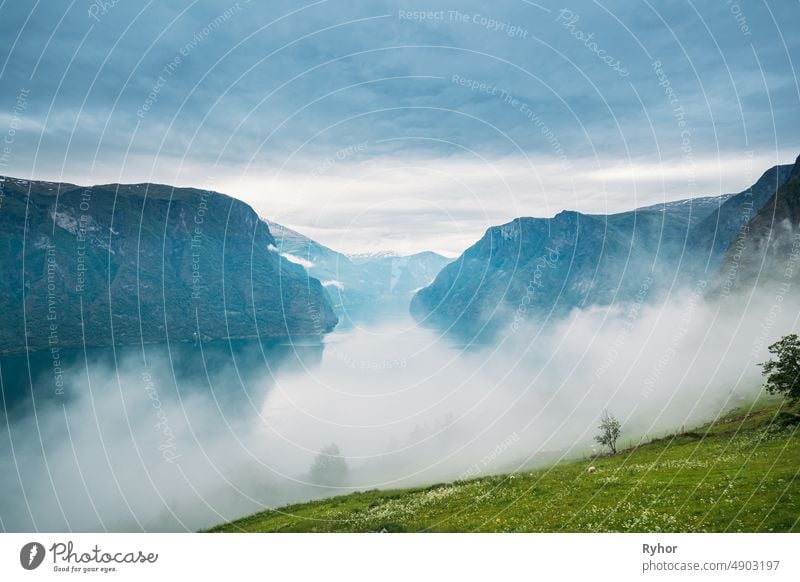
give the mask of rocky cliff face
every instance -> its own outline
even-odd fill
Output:
[[[331,330],[337,323],[327,293],[318,280],[309,277],[303,268],[281,258],[275,250],[275,242],[267,226],[247,204],[216,192],[149,184],[82,187],[71,185],[3,178],[0,211],[1,263],[4,276],[0,282],[0,307],[4,321],[0,329],[0,352],[90,346],[98,346],[206,339],[271,337],[292,338],[319,336]]]
[[[725,254],[723,263],[713,285],[714,293],[723,296],[736,292],[748,293],[760,287],[771,287],[774,293],[782,296],[791,291],[796,292],[792,287],[800,278],[800,157],[798,157],[789,178],[761,207],[748,223],[740,229]]]
[[[442,271],[433,284],[417,293],[412,302],[412,312],[417,318],[452,327],[454,331],[476,333],[522,319],[544,319],[560,316],[572,309],[594,304],[609,304],[622,298],[630,298],[643,288],[648,292],[652,289],[652,278],[657,275],[667,281],[673,274],[668,270],[680,248],[661,243],[660,229],[675,230],[679,227],[657,212],[644,212],[631,216],[600,217],[565,210],[551,219],[520,218],[502,226],[490,228],[482,239]]]
[[[434,282],[416,294],[411,305],[412,314],[419,320],[457,331],[473,334],[526,319],[541,320],[562,315],[573,309],[593,305],[653,301],[684,285],[711,278],[718,269],[724,254],[742,224],[742,207],[763,205],[772,191],[789,175],[790,166],[771,168],[753,187],[739,194],[666,203],[608,216],[588,215],[565,210],[552,218],[519,218],[505,225],[490,228],[482,238],[458,259],[443,269]]]
[[[698,223],[697,227],[692,230],[686,245],[696,253],[697,266],[707,273],[712,275],[718,268],[726,253],[736,238],[742,227],[750,221],[788,179],[792,171],[792,165],[783,165],[773,167],[763,174],[756,183],[746,190],[725,200],[711,213]]]

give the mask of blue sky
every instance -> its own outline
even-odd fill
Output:
[[[592,212],[614,211],[665,200],[742,190],[770,165],[791,162],[800,150],[800,84],[795,73],[800,57],[800,4],[793,1],[745,2],[497,2],[299,2],[58,1],[0,3],[0,133],[11,133],[0,174],[86,183],[151,181],[212,188],[243,198],[265,216],[296,228],[344,251],[433,249],[455,254],[479,237],[486,228],[520,215],[548,216],[566,207]]]

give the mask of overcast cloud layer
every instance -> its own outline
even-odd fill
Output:
[[[794,72],[800,53],[797,35],[786,34],[800,16],[797,2],[707,3],[598,2],[540,3],[512,0],[490,5],[484,2],[247,2],[101,2],[48,0],[34,3],[6,2],[0,5],[0,130],[5,140],[0,174],[81,183],[150,181],[212,188],[243,198],[265,216],[298,229],[344,251],[433,249],[455,254],[479,237],[485,228],[520,215],[548,216],[566,207],[604,213],[672,199],[742,190],[770,165],[792,161],[800,148],[800,86]]]

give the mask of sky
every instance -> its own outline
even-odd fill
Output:
[[[800,150],[800,83],[795,73],[800,57],[800,3],[787,1],[631,2],[431,1],[218,1],[48,0],[0,3],[0,175],[78,183],[154,182],[214,189],[247,201],[262,215],[345,252],[434,250],[455,256],[482,235],[486,228],[522,216],[551,216],[565,208],[597,213],[615,212],[662,201],[742,191],[772,164],[793,162]]]

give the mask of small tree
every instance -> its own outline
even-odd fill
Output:
[[[604,446],[608,446],[613,454],[617,454],[616,444],[621,432],[621,423],[611,414],[606,409],[601,416],[601,421],[599,426],[600,434],[595,437],[595,441]]]
[[[787,398],[793,404],[800,400],[800,340],[796,334],[790,334],[768,347],[768,351],[778,358],[761,364],[763,368],[763,374],[766,378],[765,386],[768,392],[774,394],[780,394]]]
[[[349,470],[345,460],[342,456],[339,447],[334,443],[323,448],[316,457],[310,468],[310,475],[311,481],[318,485],[329,486],[339,486],[344,484]]]

